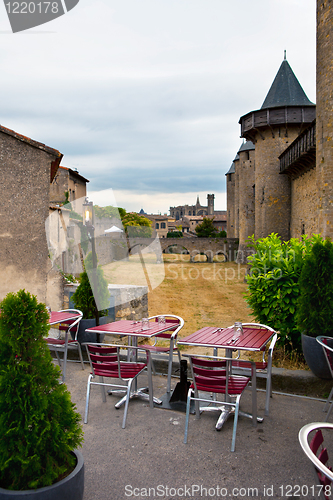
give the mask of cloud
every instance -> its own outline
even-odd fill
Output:
[[[213,192],[222,194],[225,190],[225,175],[241,143],[239,117],[251,111],[260,108],[283,59],[283,50],[287,48],[287,58],[310,100],[315,101],[315,6],[313,0],[238,0],[227,4],[219,0],[126,0],[119,2],[104,0],[80,0],[79,4],[67,14],[46,25],[44,35],[39,31],[9,35],[5,11],[0,20],[0,61],[2,72],[0,87],[3,96],[0,123],[59,150],[64,154],[62,165],[78,169],[81,174],[90,180],[89,191],[112,188],[122,193],[130,193],[128,203],[146,193],[150,199],[169,199],[169,194],[183,193],[184,198],[197,192]],[[165,211],[173,204],[168,201],[160,210]]]

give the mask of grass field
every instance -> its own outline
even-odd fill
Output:
[[[234,262],[219,262],[209,263],[202,261],[190,263],[188,255],[170,254],[163,255],[165,265],[156,265],[156,256],[152,254],[145,257],[146,267],[151,284],[151,290],[148,294],[149,316],[168,313],[181,316],[186,323],[180,333],[180,337],[184,337],[205,326],[211,326],[226,327],[232,325],[235,321],[248,322],[254,321],[244,297],[247,287],[244,281],[246,270],[246,265],[241,265]],[[138,255],[134,255],[127,261],[116,262],[103,267],[105,276],[109,283],[146,285],[147,281]],[[289,368],[305,368],[305,366],[296,359],[287,359],[282,349],[276,349],[274,365]],[[161,271],[165,275],[164,280]]]
[[[227,262],[215,263],[200,262],[190,263],[188,255],[169,254],[164,256],[164,267],[165,279],[148,293],[149,316],[169,313],[181,316],[186,323],[181,332],[181,336],[186,336],[204,326],[228,326],[237,321],[251,321],[250,312],[244,298],[246,287],[244,280],[246,266]],[[104,272],[109,283],[146,284],[141,268],[139,256],[135,255],[125,265],[121,263],[104,266]],[[157,269],[162,267],[155,264],[156,259],[153,255],[150,262],[145,256],[146,265],[152,285],[156,276]]]

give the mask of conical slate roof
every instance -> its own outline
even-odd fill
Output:
[[[314,104],[309,100],[294,73],[286,59],[284,59],[261,108],[262,109],[272,108],[282,106],[313,106]]]
[[[231,174],[235,173],[235,166],[234,161],[231,165],[230,169],[229,170],[225,175]]]
[[[249,140],[247,141],[242,143],[242,144],[239,150],[238,149],[238,153],[240,152],[252,150],[255,150],[255,146],[253,142]]]

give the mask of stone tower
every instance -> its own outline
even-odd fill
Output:
[[[333,0],[317,0],[317,91],[316,142],[316,172],[318,196],[318,231],[325,237],[333,237],[333,129],[333,67],[332,63],[333,43]]]
[[[308,99],[285,57],[260,110],[253,111],[241,117],[239,122],[241,126],[241,136],[252,142],[255,146],[255,167],[254,182],[252,186],[252,193],[255,193],[255,239],[265,237],[272,232],[276,232],[285,240],[289,239],[290,235],[291,198],[290,178],[280,175],[279,156],[287,147],[315,118],[316,108]],[[249,235],[239,233],[241,245],[245,243],[244,238]],[[240,190],[239,194],[240,198],[248,195]],[[247,203],[243,200],[238,203],[243,205]]]
[[[214,213],[214,198],[215,198],[214,194],[208,194],[207,197],[208,211],[208,215],[213,215]]]

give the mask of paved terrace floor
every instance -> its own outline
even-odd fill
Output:
[[[184,413],[150,407],[140,399],[130,401],[126,429],[121,429],[123,409],[117,410],[113,407],[118,398],[107,395],[107,403],[102,403],[100,387],[92,387],[88,425],[83,424],[85,439],[82,449],[85,462],[85,485],[84,500],[123,500],[127,498],[137,499],[224,498],[262,499],[275,498],[318,498],[312,466],[301,450],[298,440],[298,431],[306,423],[324,420],[323,403],[316,400],[278,395],[273,395],[269,416],[254,429],[250,420],[239,416],[235,453],[230,453],[233,418],[228,421],[220,432],[215,431],[216,413],[204,413],[198,421],[194,415],[190,415],[188,444],[183,444],[185,417]],[[79,412],[83,416],[85,404],[87,378],[89,373],[88,364],[83,372],[78,363],[68,363],[66,383]],[[166,389],[166,376],[154,376],[153,380],[155,396],[162,396]],[[251,390],[246,390],[241,401],[241,410],[251,411]],[[264,416],[264,392],[258,392],[258,415]],[[142,385],[146,385],[147,378],[144,374],[141,378]],[[333,443],[329,442],[327,447],[333,451]],[[178,380],[173,379],[174,386]]]

